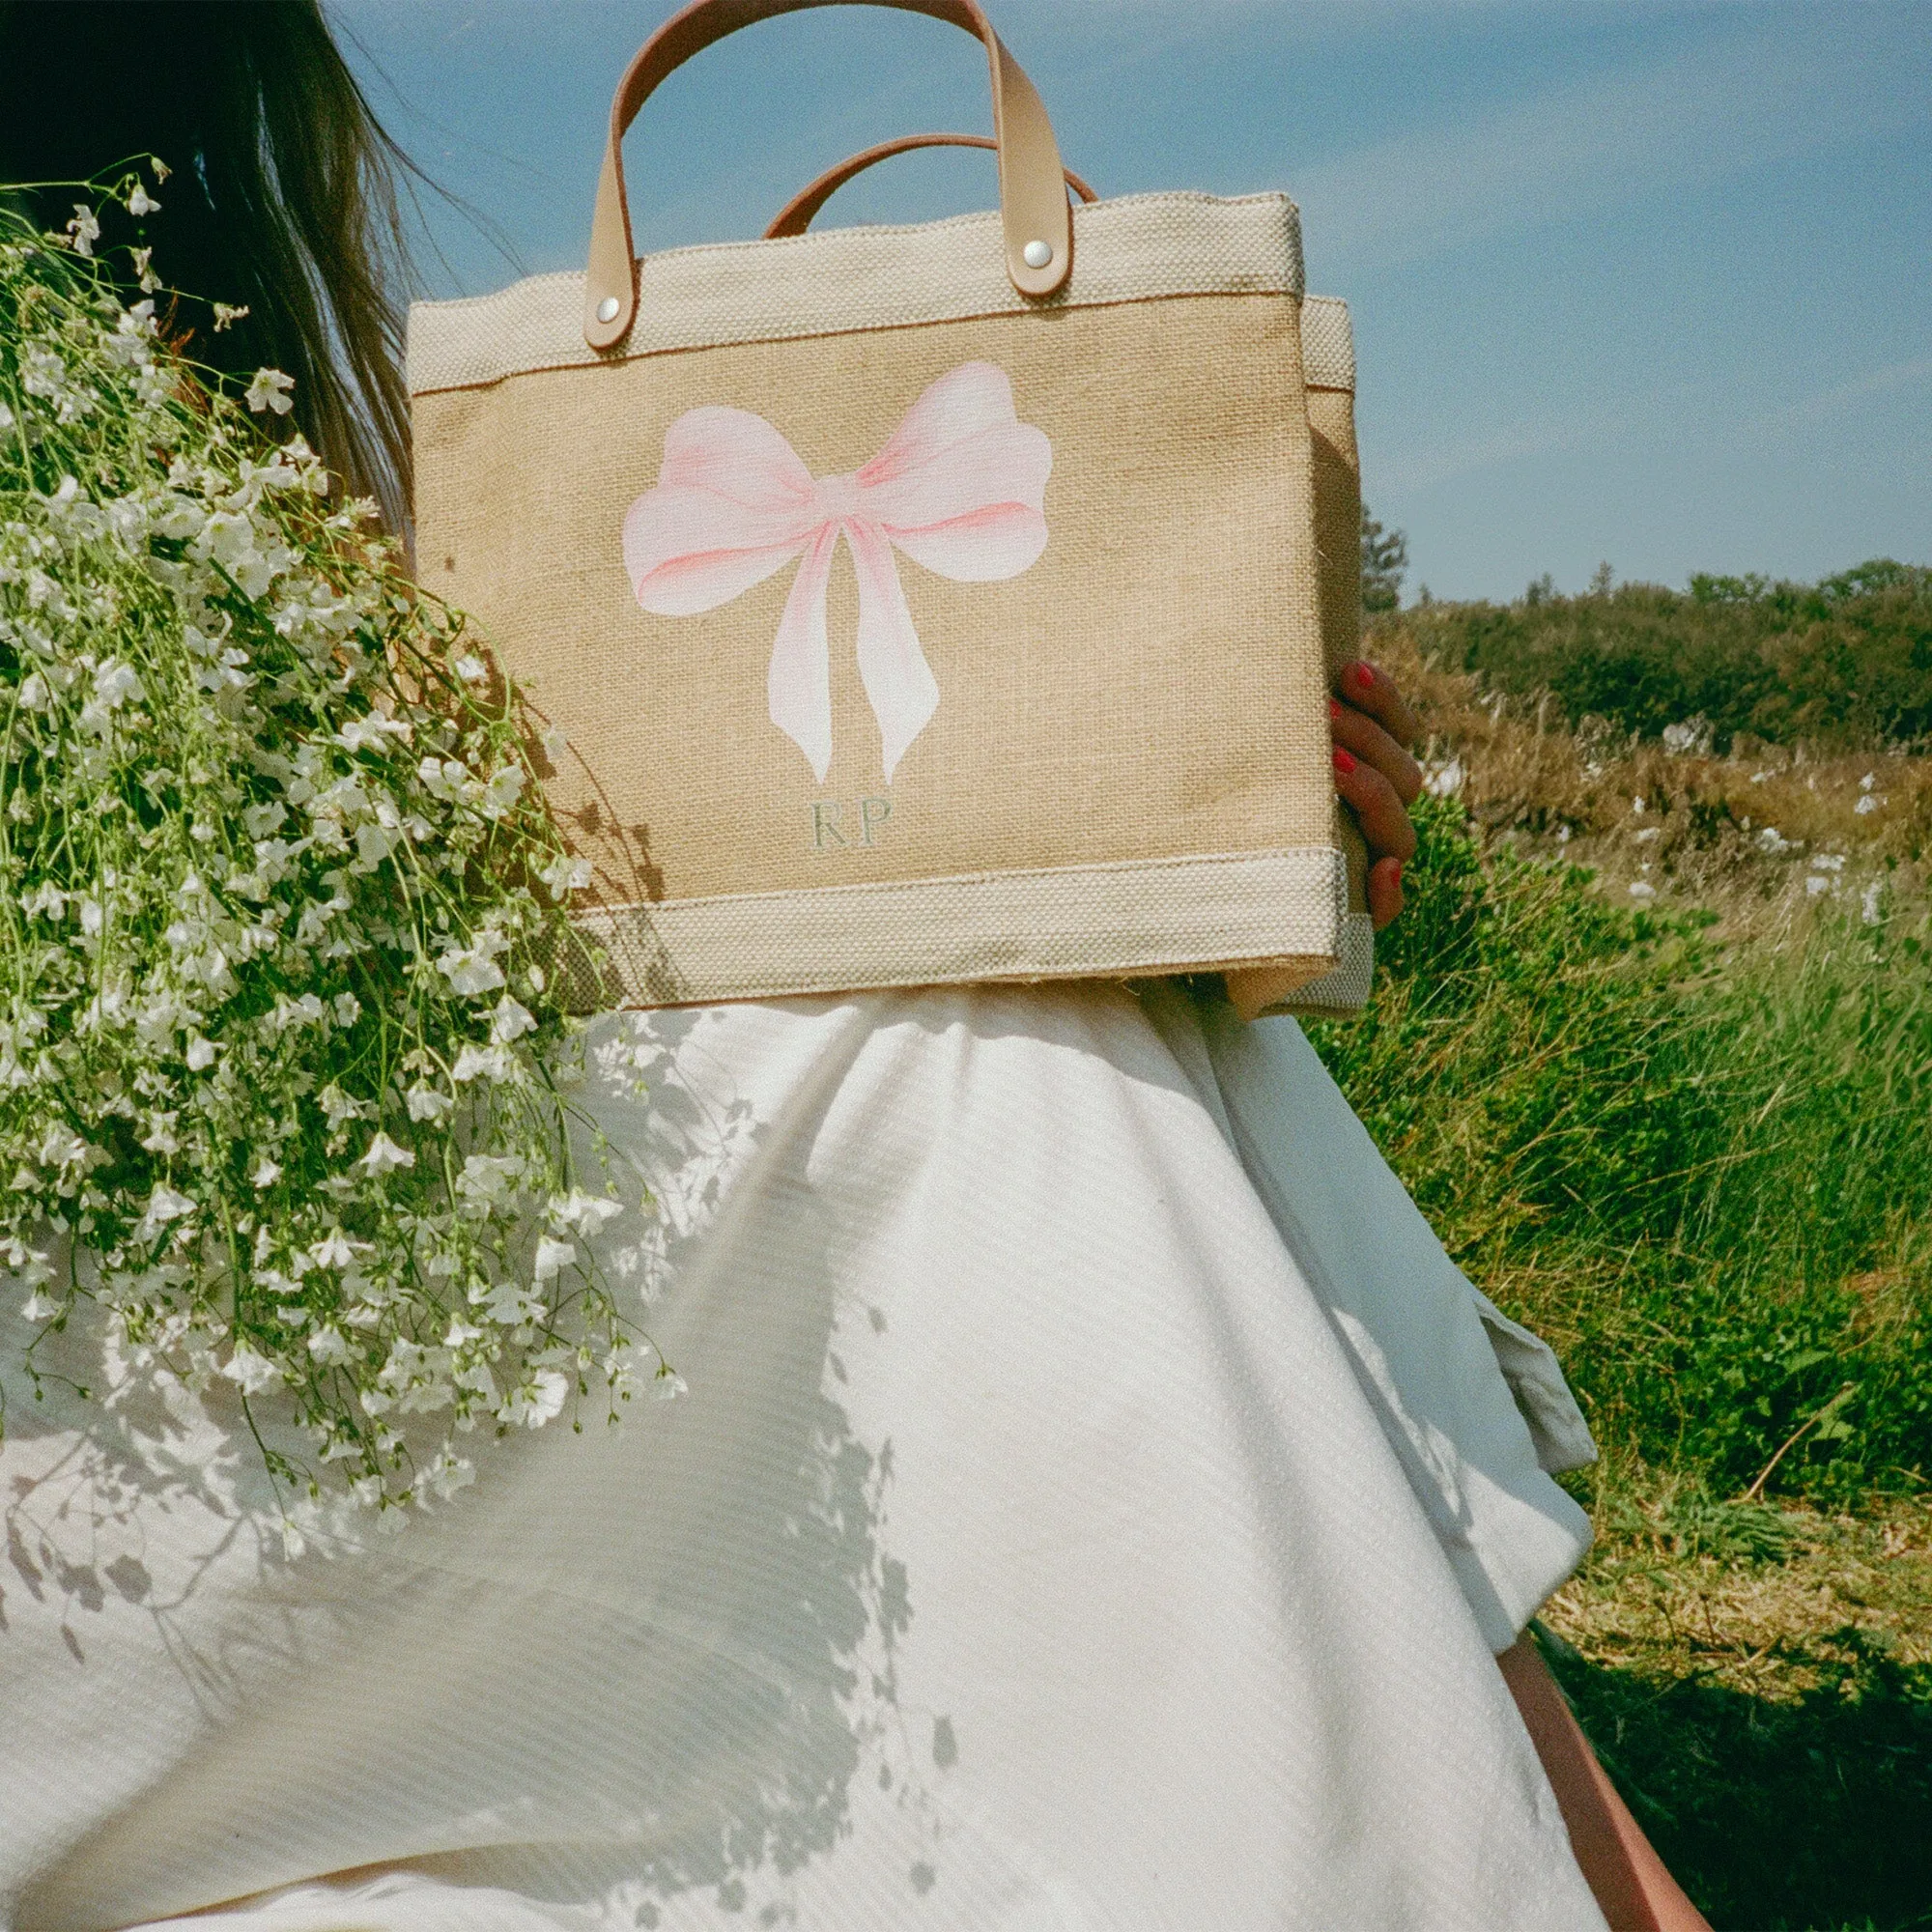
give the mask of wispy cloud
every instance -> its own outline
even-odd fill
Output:
[[[1691,51],[1646,69],[1595,77],[1439,128],[1399,137],[1298,174],[1294,185],[1326,275],[1395,268],[1502,232],[1571,219],[1674,185],[1703,183],[1759,165],[1932,121],[1932,40],[1922,6],[1857,8],[1857,32],[1834,8],[1747,32],[1734,25]]]
[[[1378,486],[1391,495],[1420,494],[1462,478],[1577,448],[1605,452],[1621,447],[1675,445],[1690,435],[1700,449],[1747,448],[1775,442],[1793,430],[1855,415],[1863,405],[1932,385],[1932,355],[1888,363],[1772,410],[1738,410],[1734,396],[1713,394],[1701,384],[1682,384],[1618,399],[1615,405],[1522,417],[1483,435],[1432,447],[1388,450],[1377,464]]]
[[[1932,355],[1890,363],[1805,397],[1758,420],[1764,429],[1790,427],[1826,420],[1873,398],[1891,395],[1932,384]]]

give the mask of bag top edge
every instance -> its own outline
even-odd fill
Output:
[[[752,237],[721,242],[687,243],[638,257],[639,264],[732,256],[764,249],[807,251],[857,236],[922,235],[980,224],[999,224],[998,209],[967,212],[918,223],[864,223],[811,230],[803,235],[778,238]],[[1276,204],[1284,207],[1298,227],[1300,210],[1285,190],[1262,190],[1240,195],[1219,195],[1200,190],[1146,190],[1075,205],[1073,210],[1076,225],[1091,211],[1150,204],[1187,204],[1233,208]],[[481,295],[412,300],[409,314],[446,315],[495,302],[515,291],[582,284],[586,270],[569,269],[540,271]]]

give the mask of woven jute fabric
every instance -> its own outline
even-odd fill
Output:
[[[1354,429],[1355,358],[1347,304],[1335,298],[1310,297],[1302,306],[1301,339],[1311,437],[1320,618],[1325,667],[1331,679],[1361,651],[1359,459]],[[1264,964],[1229,975],[1230,1000],[1248,1018],[1265,1011],[1289,1011],[1318,1016],[1350,1014],[1366,1004],[1373,977],[1374,928],[1366,908],[1367,847],[1350,813],[1336,802],[1334,837],[1348,867],[1348,906],[1337,967],[1310,981],[1294,960]]]
[[[1121,976],[1270,960],[1298,984],[1341,960],[1347,874],[1331,801],[1315,499],[1318,457],[1303,377],[1298,225],[1286,198],[1174,195],[1084,208],[1069,288],[1054,302],[1023,304],[1004,281],[992,217],[685,251],[641,264],[639,326],[615,355],[594,358],[581,343],[581,277],[545,277],[478,302],[420,306],[411,319],[419,564],[570,744],[546,778],[568,838],[595,870],[582,912],[611,964],[582,1004],[654,1004],[976,979]],[[724,472],[750,447],[798,501],[828,504],[822,670],[829,736],[780,724],[778,639],[795,618],[810,559],[754,567],[702,609],[634,581],[626,562],[627,516],[691,534],[668,573],[737,569],[704,530]],[[853,491],[906,464],[908,423],[961,383],[1009,426],[987,435],[1051,450],[1034,559],[986,562],[973,532],[1008,513],[972,439],[945,455],[959,470],[934,531],[884,530],[894,547],[862,594]],[[854,652],[867,593],[877,610],[896,596],[937,698],[898,733]]]

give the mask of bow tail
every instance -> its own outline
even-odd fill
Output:
[[[864,688],[881,730],[884,777],[889,783],[897,763],[929,721],[938,705],[939,691],[914,628],[889,541],[877,525],[854,520],[844,526],[854,556],[859,594],[857,658]]]
[[[807,544],[781,616],[768,670],[769,712],[772,723],[790,737],[810,760],[820,785],[826,781],[832,756],[832,731],[826,602],[832,557],[837,545],[838,526],[829,524],[817,530]]]

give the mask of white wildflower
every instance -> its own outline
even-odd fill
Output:
[[[223,332],[236,323],[248,317],[250,310],[247,305],[232,305],[217,301],[213,304],[214,332]]]
[[[249,410],[257,413],[270,411],[278,414],[287,414],[294,409],[290,393],[295,386],[293,379],[279,370],[265,367],[257,370],[244,394],[244,400]]]
[[[162,286],[158,276],[151,270],[152,247],[140,247],[131,250],[131,260],[138,278],[139,287],[144,294],[157,293]]]
[[[66,232],[71,238],[74,252],[85,257],[94,255],[93,243],[99,239],[101,232],[100,225],[92,209],[85,204],[74,203],[74,216],[66,225]]]
[[[26,393],[54,401],[63,393],[66,377],[66,363],[57,354],[39,345],[26,347],[20,358],[20,371],[22,386]]]
[[[1861,778],[1859,782],[1861,791],[1868,793],[1873,790],[1875,785],[1875,774],[1869,772]]]
[[[319,1267],[340,1270],[349,1266],[354,1259],[354,1249],[339,1228],[332,1231],[322,1240],[313,1245],[308,1252],[312,1262]]]
[[[547,759],[554,766],[560,768],[564,763],[570,750],[570,742],[564,730],[555,724],[544,729],[539,738]]]
[[[589,885],[593,875],[591,863],[586,859],[560,856],[538,874],[554,900],[560,902],[572,893]]]
[[[488,678],[488,668],[484,661],[470,652],[456,659],[452,667],[455,673],[464,682],[471,684],[479,683]]]
[[[368,1149],[356,1164],[373,1178],[402,1169],[414,1167],[416,1154],[392,1140],[385,1132],[379,1131],[373,1138]]]
[[[1644,879],[1630,883],[1628,890],[1630,896],[1640,901],[1648,901],[1657,897],[1657,888]]]
[[[263,1190],[272,1185],[281,1176],[284,1169],[270,1157],[264,1155],[258,1161],[251,1175],[251,1185],[258,1190]]]
[[[235,1349],[228,1363],[221,1368],[220,1373],[240,1385],[244,1394],[252,1396],[279,1384],[283,1379],[281,1372],[274,1362],[244,1342]]]
[[[338,1326],[326,1323],[309,1336],[306,1343],[307,1350],[313,1359],[324,1366],[336,1366],[348,1362],[358,1353]]]
[[[1882,796],[1871,793],[1864,793],[1859,797],[1854,808],[1856,815],[1867,815],[1877,810],[1886,802]]]
[[[135,1240],[145,1244],[156,1240],[167,1228],[192,1214],[196,1205],[192,1199],[163,1182],[156,1185],[149,1196],[142,1214],[134,1230]]]
[[[550,1217],[554,1225],[566,1228],[586,1238],[594,1236],[606,1225],[623,1212],[622,1204],[607,1197],[593,1196],[574,1188],[567,1197],[553,1198],[549,1205]]]
[[[137,178],[126,204],[128,213],[137,218],[159,211],[161,205],[150,196],[145,186]]]
[[[372,821],[365,821],[355,830],[356,867],[363,871],[372,870],[402,844],[404,836],[400,825],[390,826]]]
[[[553,1419],[561,1411],[569,1391],[569,1383],[563,1375],[553,1369],[545,1369],[537,1372],[524,1384],[512,1390],[497,1413],[497,1420],[512,1426],[520,1422],[533,1431]]]
[[[493,1010],[491,1034],[493,1041],[504,1045],[534,1030],[537,1024],[532,1013],[506,992]]]
[[[140,679],[132,668],[117,659],[109,659],[96,670],[94,680],[96,696],[110,712],[128,701],[138,699],[142,694]]]
[[[459,995],[471,996],[498,989],[506,984],[504,973],[495,962],[495,955],[506,949],[507,942],[497,932],[480,934],[471,946],[465,948],[450,947],[437,961],[438,968],[449,980],[453,991]]]
[[[512,1157],[469,1154],[456,1183],[458,1195],[473,1206],[488,1211],[507,1204],[522,1174],[522,1163]]]
[[[1881,881],[1873,880],[1863,888],[1861,897],[1861,922],[1867,925],[1876,925],[1882,923],[1881,907],[1883,893],[1883,887]]]
[[[458,1084],[467,1084],[481,1077],[497,1084],[511,1080],[516,1073],[516,1064],[508,1049],[496,1043],[487,1048],[466,1043],[461,1050],[451,1071],[451,1079]]]
[[[1833,883],[1829,875],[1811,874],[1806,877],[1807,895],[1816,896],[1826,893]]]
[[[410,1088],[405,1097],[410,1117],[414,1122],[436,1122],[452,1112],[455,1104],[452,1097],[419,1082]]]
[[[485,787],[482,808],[488,816],[497,817],[508,811],[521,795],[526,781],[526,773],[520,764],[506,763],[494,774]]]
[[[573,1264],[577,1259],[577,1250],[574,1242],[557,1239],[548,1235],[541,1237],[537,1245],[534,1262],[534,1278],[539,1283],[554,1280],[564,1267]]]
[[[47,1127],[39,1144],[37,1156],[41,1163],[65,1170],[87,1163],[92,1151],[87,1142],[63,1123],[54,1123]],[[163,1187],[159,1192],[165,1196],[169,1191]]]
[[[464,1406],[479,1406],[494,1410],[498,1401],[495,1379],[488,1366],[476,1361],[457,1372],[453,1378],[453,1384],[456,1389],[467,1392]]]

